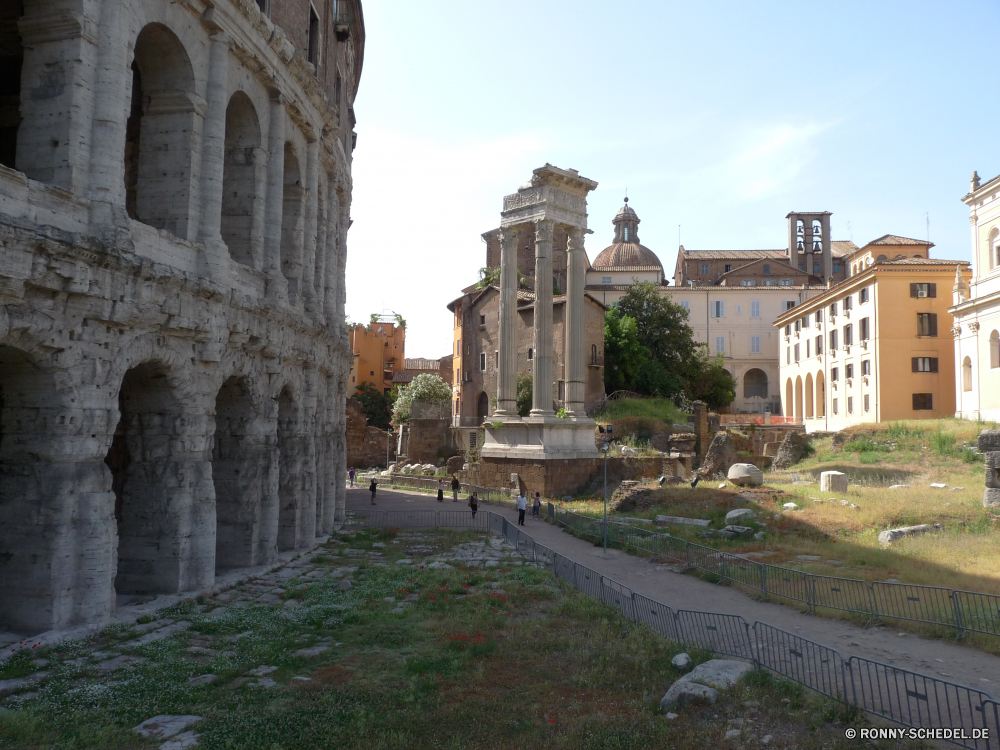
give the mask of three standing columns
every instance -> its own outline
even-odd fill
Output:
[[[567,298],[565,312],[565,409],[569,417],[585,417],[584,348],[584,292],[587,261],[584,249],[584,230],[572,227],[568,230],[567,263]]]
[[[517,342],[516,330],[517,324],[517,235],[515,230],[508,228],[500,228],[501,266],[499,312],[499,360],[497,406],[494,415],[501,420],[516,420],[518,416],[516,401]]]
[[[535,222],[535,281],[533,383],[531,417],[555,416],[552,408],[553,348],[553,316],[552,249],[554,222],[542,219]]]

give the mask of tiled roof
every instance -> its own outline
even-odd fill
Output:
[[[786,257],[786,251],[783,249],[758,249],[754,250],[685,250],[684,254],[686,258],[697,260],[707,259],[708,260],[741,259],[750,260],[764,258],[782,258]]]
[[[831,249],[833,257],[847,257],[855,252],[860,248],[852,241],[849,240],[845,241],[831,241]]]
[[[911,238],[907,238],[889,234],[887,234],[868,243],[864,246],[887,245],[893,246],[900,245],[933,246],[931,242]]]
[[[614,244],[604,249],[592,262],[591,267],[596,270],[604,269],[611,270],[656,270],[663,271],[662,264],[654,252],[639,243],[623,242]]]
[[[635,265],[633,266],[624,266],[600,267],[592,266],[590,270],[594,272],[610,273],[613,272],[648,272],[663,271],[662,265]]]
[[[586,291],[602,291],[606,292],[613,291],[615,292],[620,291],[626,292],[632,289],[634,285],[628,284],[588,284],[585,288]]]
[[[971,264],[967,261],[950,259],[901,258],[900,259],[881,261],[877,261],[877,265],[953,265],[958,264],[967,266]]]

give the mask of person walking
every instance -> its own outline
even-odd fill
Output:
[[[456,475],[454,475],[451,483],[451,487],[453,494],[453,502],[457,503],[459,498],[459,493],[461,486],[461,484]]]
[[[477,511],[479,502],[477,492],[475,489],[469,499],[469,503],[468,504],[472,512],[472,516],[474,520]]]
[[[520,492],[516,501],[516,505],[518,512],[518,525],[523,526],[525,525],[525,517],[527,506],[527,499],[524,492]]]
[[[355,471],[352,467],[349,471],[348,475],[350,480],[350,487],[353,488],[356,474],[355,475]]]
[[[437,502],[443,502],[444,492],[444,484],[443,480],[439,479],[437,493]]]
[[[369,487],[371,494],[371,504],[374,505],[376,504],[375,501],[377,489],[377,483],[375,479],[376,478],[372,478],[371,483]]]
[[[532,510],[532,518],[540,521],[540,510],[541,504],[540,493],[536,492],[533,503]]]

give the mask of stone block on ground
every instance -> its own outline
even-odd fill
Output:
[[[682,679],[672,684],[660,701],[661,710],[665,713],[679,707],[690,703],[705,702],[712,704],[716,703],[718,699],[718,691],[713,688],[692,682],[686,681]]]
[[[1000,452],[1000,430],[983,430],[978,437],[978,449],[983,452],[991,452],[995,451]]]
[[[717,532],[718,536],[729,539],[733,539],[752,536],[754,532],[754,528],[735,525],[728,525]]]
[[[763,474],[761,470],[753,464],[745,463],[736,463],[731,466],[728,471],[727,477],[729,481],[739,486],[761,486],[763,483]]]
[[[661,525],[688,525],[706,527],[710,525],[710,520],[662,515],[656,515],[656,524]]]
[[[144,737],[158,739],[168,738],[178,734],[193,724],[202,719],[202,717],[193,715],[160,715],[144,721],[132,730]]]
[[[745,508],[741,509],[736,509],[728,512],[725,518],[726,524],[734,524],[743,521],[743,522],[756,521],[757,517],[754,511],[750,509]]]
[[[691,660],[690,656],[686,653],[681,653],[672,658],[671,664],[678,669],[686,669],[690,666]]]
[[[720,689],[725,689],[734,686],[742,676],[753,669],[752,665],[746,662],[723,659],[713,659],[699,665],[681,679]]]
[[[796,503],[792,502],[788,502],[782,506],[785,511],[796,511],[799,509]]]
[[[175,736],[159,747],[159,750],[188,750],[198,745],[200,740],[201,735],[192,731],[187,731]]]
[[[878,540],[881,546],[886,547],[890,546],[894,542],[906,536],[918,535],[941,528],[941,524],[921,524],[912,526],[886,530],[881,532],[878,536]]]
[[[809,438],[803,433],[795,431],[789,431],[785,436],[778,449],[777,454],[772,464],[772,468],[778,470],[786,469],[798,462],[804,455],[809,444]]]
[[[836,471],[825,471],[820,474],[820,490],[826,492],[848,492],[848,478],[845,473]]]
[[[735,445],[728,433],[718,432],[712,440],[701,463],[699,475],[710,478],[720,474],[726,475],[731,466],[736,463],[738,459]]]
[[[986,488],[984,492],[983,505],[985,507],[991,508],[1000,507],[1000,488]]]

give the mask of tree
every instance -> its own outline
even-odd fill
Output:
[[[365,381],[358,385],[355,397],[361,404],[362,410],[366,417],[369,425],[385,430],[389,429],[392,404],[391,396],[385,394],[371,382]]]
[[[484,289],[490,286],[500,287],[501,267],[484,267],[479,270],[479,279],[476,284],[476,289]],[[526,278],[519,269],[517,272],[518,288],[523,289],[529,289]]]
[[[409,421],[411,414],[411,405],[413,401],[420,401],[435,404],[446,404],[451,402],[451,388],[443,379],[436,375],[425,373],[416,376],[410,384],[399,389],[392,407],[392,422],[398,426]]]
[[[710,358],[704,347],[698,359],[699,372],[692,379],[687,390],[689,398],[701,400],[714,410],[730,405],[736,397],[736,382],[732,375],[725,370],[725,363],[721,354]]]
[[[531,374],[527,372],[518,372],[516,382],[516,405],[519,416],[524,417],[528,416],[532,407],[533,395],[533,383]]]
[[[604,376],[606,392],[611,393],[620,390],[634,390],[644,367],[649,366],[649,351],[640,343],[635,319],[623,314],[616,305],[612,305],[605,315],[604,334]]]

